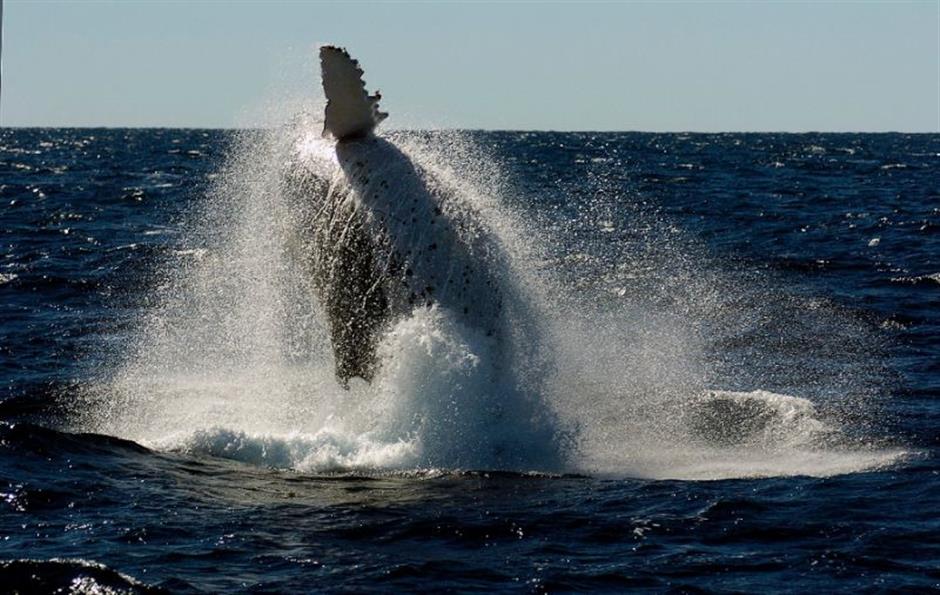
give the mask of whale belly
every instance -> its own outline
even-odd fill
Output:
[[[289,173],[287,191],[302,214],[300,223],[305,235],[304,245],[313,279],[313,286],[326,315],[334,357],[336,377],[346,387],[350,378],[359,377],[371,382],[376,372],[376,347],[379,336],[389,317],[389,305],[386,295],[386,286],[375,262],[379,249],[366,225],[361,210],[350,195],[351,189],[334,175],[332,181],[324,174],[322,163],[296,165]]]

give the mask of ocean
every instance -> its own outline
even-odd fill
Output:
[[[293,144],[310,125],[301,119],[272,130],[86,129],[1,129],[0,147],[0,591],[21,593],[442,591],[575,592],[925,592],[940,586],[940,134],[696,134],[442,131],[387,133],[415,162],[444,179],[455,200],[468,203],[506,255],[492,266],[511,285],[513,352],[503,359],[448,310],[421,307],[387,327],[379,348],[381,369],[371,384],[354,379],[346,390],[336,382],[324,314],[311,287],[304,232],[285,188]]]

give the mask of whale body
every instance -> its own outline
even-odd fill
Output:
[[[289,177],[290,192],[307,213],[303,225],[310,230],[309,252],[314,276],[314,285],[328,318],[337,377],[345,387],[353,376],[371,381],[377,371],[376,348],[383,332],[398,318],[409,315],[417,308],[441,307],[458,316],[461,323],[496,339],[500,333],[503,296],[493,265],[501,258],[497,247],[469,205],[431,172],[421,167],[391,141],[375,134],[375,127],[388,115],[378,110],[379,93],[368,95],[358,63],[343,49],[332,46],[320,47],[321,72],[327,103],[322,136],[336,140],[333,150],[324,154],[321,143],[301,143]]]

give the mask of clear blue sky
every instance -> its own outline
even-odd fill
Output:
[[[739,130],[940,131],[940,0],[867,2],[455,3],[161,2],[55,2],[4,0],[2,125],[228,127],[253,123],[257,112],[302,96],[312,103],[319,93],[314,50],[318,43],[343,44],[363,64],[370,87],[382,89],[389,126],[440,126],[470,128],[584,130]]]

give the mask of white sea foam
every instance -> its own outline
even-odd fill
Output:
[[[367,472],[415,467],[418,447],[415,440],[405,440],[389,443],[374,440],[367,434],[356,434],[324,428],[313,434],[295,433],[275,435],[214,427],[187,434],[171,435],[150,443],[153,448],[224,458],[261,466],[319,473],[360,471]]]
[[[380,349],[385,364],[381,376],[373,385],[354,381],[348,392],[336,386],[330,366],[308,365],[173,376],[159,372],[149,374],[138,369],[127,370],[109,386],[109,408],[97,410],[100,431],[114,431],[153,448],[222,457],[260,465],[314,472],[357,471],[384,471],[437,468],[528,470],[561,470],[555,425],[533,396],[519,393],[494,360],[493,340],[465,327],[450,314],[431,308],[399,322],[387,335]]]

